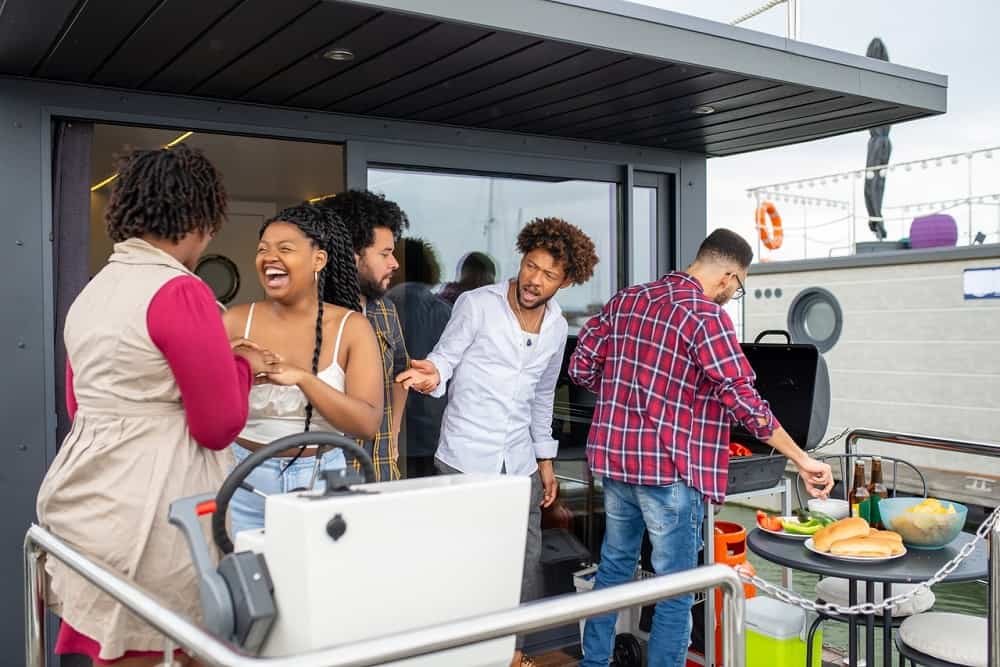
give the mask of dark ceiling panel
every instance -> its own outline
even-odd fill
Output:
[[[160,0],[133,0],[124,4],[119,0],[88,0],[67,30],[39,68],[36,74],[41,77],[82,82],[87,81],[129,36],[157,4]]]
[[[458,116],[454,116],[447,119],[449,123],[477,126],[491,122],[498,122],[505,117],[512,117],[515,122],[520,114],[527,113],[547,106],[566,102],[589,92],[597,91],[659,71],[659,76],[680,77],[678,69],[659,63],[631,58],[624,60],[568,80],[525,93]],[[548,110],[538,112],[538,117],[543,117]]]
[[[674,83],[563,114],[528,125],[536,131],[582,131],[645,118],[671,110],[694,107],[727,95],[736,95],[775,86],[775,84],[758,80],[746,80],[732,74],[714,72],[704,75],[679,81]]]
[[[318,6],[309,11],[280,32],[263,41],[255,48],[196,88],[192,93],[219,98],[237,98],[271,76],[290,66],[304,56],[315,51],[338,35],[346,33],[377,15],[374,10],[355,5],[340,6],[322,1]]]
[[[312,87],[338,74],[351,69],[432,27],[435,23],[426,19],[383,13],[346,34],[335,38],[275,76],[246,93],[242,98],[263,103],[284,104],[290,99],[307,91]],[[355,61],[332,61],[322,57],[323,52],[335,46],[349,49],[355,53]]]
[[[618,142],[619,137],[638,132],[649,133],[649,129],[686,121],[707,123],[706,119],[713,118],[718,114],[700,115],[695,113],[694,108],[698,106],[710,106],[720,112],[732,111],[806,92],[803,88],[795,86],[785,86],[754,80],[723,86],[691,96],[673,99],[666,104],[633,111],[630,116],[604,118],[599,125],[580,129],[580,137],[604,140],[609,138]]]
[[[676,145],[669,142],[665,145],[672,147],[697,147],[700,151],[703,146],[711,152],[736,150],[743,146],[750,146],[765,140],[784,138],[792,139],[798,136],[807,136],[811,134],[846,128],[862,123],[873,126],[899,115],[901,108],[874,102],[865,102],[854,108],[793,121],[763,125],[740,132],[725,133],[711,137],[707,140],[690,140]]]
[[[748,122],[759,116],[771,118],[773,113],[794,110],[799,110],[814,104],[846,99],[826,91],[789,92],[789,86],[780,89],[760,92],[734,99],[747,99],[774,94],[773,99],[747,104],[726,110],[719,110],[710,115],[693,115],[688,111],[679,111],[626,129],[615,135],[618,141],[642,140],[651,137],[661,137],[666,134],[673,134],[699,128],[722,126],[741,121]],[[809,112],[798,111],[804,114]]]
[[[704,70],[660,63],[651,63],[647,61],[641,63],[650,68],[646,73],[606,84],[603,77],[598,77],[592,82],[588,78],[578,86],[569,85],[569,90],[559,91],[565,93],[558,98],[549,102],[519,110],[507,116],[492,119],[483,125],[498,129],[517,129],[593,106],[672,84],[676,82],[706,75]],[[539,100],[551,97],[547,91]]]
[[[554,42],[540,42],[470,71],[380,108],[373,110],[377,114],[425,120],[424,111],[443,103],[461,99],[507,82],[563,60],[581,52],[581,47]]]
[[[144,85],[148,89],[187,93],[276,33],[280,32],[306,12],[318,4],[316,0],[283,0],[279,4],[269,0],[246,0],[208,31],[195,43]]]
[[[795,106],[782,110],[717,124],[683,130],[672,128],[640,137],[634,137],[626,140],[642,142],[667,140],[673,144],[689,140],[704,142],[725,132],[737,132],[781,122],[794,122],[804,118],[822,118],[824,114],[854,109],[868,101],[859,98],[851,97],[837,97],[823,101]]]
[[[486,37],[427,66],[404,76],[397,78],[345,100],[338,101],[326,108],[330,110],[351,113],[365,113],[450,78],[479,67],[514,50],[523,48],[538,41],[537,39],[520,35],[491,33]]]
[[[733,155],[789,145],[790,142],[801,143],[844,134],[846,132],[858,131],[885,124],[893,124],[926,117],[928,112],[921,110],[917,110],[910,107],[905,107],[897,110],[895,115],[879,118],[869,123],[862,118],[849,124],[838,124],[825,127],[820,130],[807,126],[802,133],[793,136],[785,135],[780,138],[774,138],[762,134],[758,143],[742,145],[738,147],[721,150],[709,150],[706,146],[704,152],[708,157]]]
[[[92,78],[94,82],[104,85],[129,88],[136,88],[166,65],[202,33],[243,1],[211,2],[204,0],[165,0],[154,9]]]
[[[503,83],[489,87],[477,93],[473,93],[456,100],[437,105],[416,115],[420,120],[443,122],[470,111],[493,105],[501,101],[538,91],[565,81],[578,79],[583,76],[618,62],[626,60],[625,56],[606,52],[587,50]]]
[[[431,29],[418,35],[395,48],[348,70],[315,86],[306,92],[289,100],[290,105],[314,108],[326,107],[392,80],[416,71],[452,53],[467,47],[488,34],[485,30],[452,24],[437,24]]]
[[[70,21],[77,10],[78,0],[48,0],[42,12],[38,0],[0,0],[0,72],[17,75],[29,75],[46,54],[55,41],[65,25]]]
[[[891,105],[873,102],[856,98],[847,98],[838,108],[830,110],[814,110],[809,114],[781,121],[764,118],[757,123],[731,129],[708,128],[698,133],[688,133],[676,140],[672,136],[667,140],[671,143],[693,143],[701,145],[708,143],[721,143],[756,136],[762,133],[798,127],[808,124],[848,117],[853,117],[860,113],[873,113],[895,108]]]

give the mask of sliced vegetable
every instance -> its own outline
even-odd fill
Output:
[[[800,523],[807,523],[811,521],[817,521],[822,525],[828,525],[835,522],[835,519],[824,513],[815,511],[810,511],[803,508],[798,508],[793,511],[793,513],[797,518]]]
[[[768,515],[762,511],[758,510],[756,514],[757,522],[760,527],[766,530],[775,531],[781,531],[783,528],[781,519],[775,516],[773,517]]]
[[[811,519],[804,523],[797,520],[781,520],[782,528],[787,532],[800,535],[812,535],[819,531],[824,525],[815,519]]]

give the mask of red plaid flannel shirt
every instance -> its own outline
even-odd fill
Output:
[[[579,333],[577,346],[570,363],[569,373],[573,381],[598,395],[587,445],[588,459],[593,473],[630,484],[663,486],[682,479],[717,504],[723,502],[727,484],[729,424],[735,420],[761,441],[769,438],[779,424],[753,385],[755,376],[742,351],[729,315],[705,295],[700,284],[684,272],[674,272],[655,282],[630,287],[618,293]]]

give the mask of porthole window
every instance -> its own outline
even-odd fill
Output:
[[[839,339],[842,330],[843,318],[840,306],[833,294],[823,288],[813,287],[804,290],[794,299],[789,309],[788,320],[788,327],[795,343],[810,343],[817,346],[821,353],[831,349]]]
[[[197,265],[195,272],[212,290],[217,301],[223,304],[228,304],[236,295],[239,290],[240,282],[239,272],[234,262],[225,256],[219,255],[209,255],[202,258]]]

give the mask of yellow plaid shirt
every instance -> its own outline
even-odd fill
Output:
[[[371,457],[375,467],[376,481],[396,480],[401,478],[398,462],[398,433],[392,432],[393,417],[391,401],[392,397],[392,389],[396,375],[407,369],[410,364],[397,311],[392,302],[382,298],[368,300],[365,313],[376,334],[381,354],[384,385],[384,410],[381,425],[373,440],[361,442],[365,450]]]

